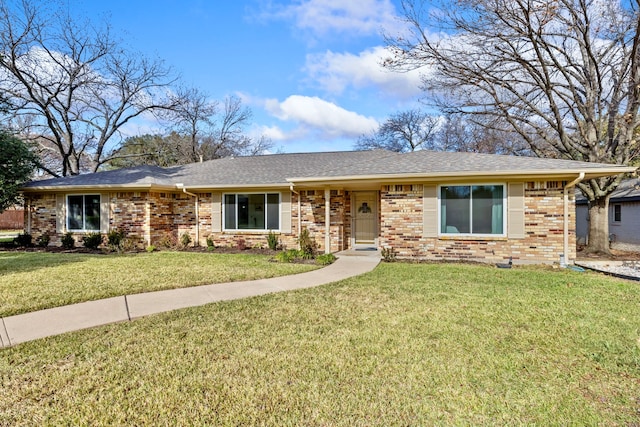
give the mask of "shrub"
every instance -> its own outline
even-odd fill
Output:
[[[267,241],[269,249],[273,250],[277,250],[278,246],[278,235],[275,233],[271,231],[270,230],[267,236]]]
[[[122,250],[123,241],[125,238],[125,232],[116,228],[111,230],[107,234],[107,244],[110,250],[118,251]]]
[[[336,258],[334,254],[330,253],[326,254],[322,254],[317,256],[316,259],[316,264],[321,265],[329,265],[335,262]]]
[[[212,238],[210,236],[206,238],[207,249],[211,251],[215,249],[215,244]]]
[[[157,248],[153,245],[150,245],[146,247],[146,252],[150,253],[155,251],[156,249]]]
[[[94,250],[98,248],[102,243],[103,242],[103,238],[101,234],[99,233],[90,233],[82,237],[84,247]]]
[[[192,239],[188,232],[186,232],[182,234],[180,240],[182,246],[185,247],[189,246],[189,245],[192,241]]]
[[[14,239],[14,243],[18,246],[23,247],[27,247],[32,246],[32,236],[27,233],[23,233],[25,234],[20,234]]]
[[[286,263],[291,263],[295,261],[295,260],[298,256],[298,251],[294,249],[290,249],[290,250],[278,252],[275,256],[275,260],[279,262]]]
[[[166,232],[156,243],[156,246],[169,249],[175,248],[178,246],[177,241],[177,236],[170,232]]]
[[[136,236],[131,236],[133,237],[127,237],[122,240],[119,247],[120,251],[125,252],[132,252],[136,250],[140,247],[143,247],[143,243],[140,238]]]
[[[41,235],[36,239],[36,245],[43,248],[48,246],[50,242],[50,236],[47,234],[45,233]]]
[[[75,247],[75,238],[74,240],[73,235],[70,231],[64,234],[64,235],[61,239],[61,243],[63,248],[66,249],[71,249]]]
[[[393,247],[389,247],[387,248],[383,248],[381,251],[381,255],[384,262],[395,262],[396,260],[396,253]]]
[[[301,230],[301,232],[298,239],[298,243],[300,247],[300,251],[302,252],[302,258],[307,259],[312,259],[316,253],[317,245],[314,238],[311,235],[307,228]]]

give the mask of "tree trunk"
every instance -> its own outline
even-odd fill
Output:
[[[609,201],[609,194],[589,202],[588,208],[589,212],[589,223],[588,244],[585,250],[585,252],[610,254],[609,239],[608,215]]]

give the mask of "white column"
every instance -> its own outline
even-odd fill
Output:
[[[330,189],[325,189],[324,193],[325,197],[325,253],[331,253],[330,244],[330,212]]]

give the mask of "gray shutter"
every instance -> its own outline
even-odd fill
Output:
[[[106,233],[109,231],[110,221],[110,197],[109,193],[101,193],[100,196],[100,229],[101,233]]]
[[[66,230],[66,198],[64,194],[56,194],[56,233],[64,233]]]
[[[423,185],[423,237],[438,237],[438,223],[437,210],[438,206],[437,189],[437,185]]]
[[[508,206],[507,233],[509,238],[525,238],[525,218],[524,187],[524,183],[520,182],[508,183],[508,193],[507,208]]]
[[[291,209],[291,192],[282,192],[281,195],[281,200],[280,211],[281,215],[280,220],[280,231],[284,233],[291,233],[292,214]]]
[[[212,201],[211,211],[212,225],[212,232],[222,232],[222,195],[219,191],[211,193]]]

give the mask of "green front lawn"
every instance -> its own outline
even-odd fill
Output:
[[[0,252],[0,317],[74,303],[122,295],[207,284],[258,279],[298,273],[318,268],[312,265],[275,263],[269,261],[270,257],[264,255],[175,252],[161,252],[119,255],[101,255],[23,252]]]
[[[0,425],[303,425],[307,426],[530,425],[637,425],[640,411],[640,285],[594,274],[536,268],[499,269],[474,265],[383,264],[371,273],[322,287],[208,305],[36,341],[0,351]]]

